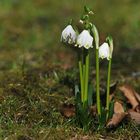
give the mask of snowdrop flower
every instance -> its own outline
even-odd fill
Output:
[[[72,44],[76,42],[77,35],[76,34],[76,33],[71,25],[68,25],[62,32],[61,37],[61,41],[68,42],[70,44]]]
[[[79,48],[83,47],[87,49],[92,48],[93,48],[92,43],[93,45],[93,38],[90,34],[88,30],[83,30],[81,34],[78,36],[77,40],[77,44],[75,44],[79,46]]]
[[[103,43],[99,48],[99,57],[103,59],[106,58],[107,58],[108,61],[110,58],[110,48],[108,44],[109,43]]]

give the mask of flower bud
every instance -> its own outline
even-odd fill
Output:
[[[99,34],[97,29],[95,25],[93,23],[92,25],[92,29],[91,30],[95,40],[96,49],[99,49]]]

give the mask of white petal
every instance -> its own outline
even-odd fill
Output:
[[[70,44],[72,44],[76,42],[77,35],[76,34],[76,33],[71,25],[69,25],[62,31],[61,40],[61,41],[68,42]]]
[[[103,59],[106,58],[109,60],[110,56],[110,49],[108,43],[103,43],[99,48],[99,57]]]
[[[93,40],[93,38],[90,34],[88,30],[83,30],[81,34],[79,35],[77,39],[77,45],[78,43],[79,47],[83,47],[87,49],[94,47],[92,46]]]

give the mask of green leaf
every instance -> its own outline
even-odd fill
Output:
[[[93,94],[94,90],[93,89],[93,85],[90,84],[88,90],[88,106],[91,106],[93,103]]]
[[[110,103],[109,110],[109,114],[107,120],[111,118],[112,118],[112,117],[114,113],[114,101],[113,99]]]
[[[99,116],[99,128],[97,129],[101,129],[104,128],[104,127],[106,123],[106,114],[107,112],[105,108],[103,106],[101,109],[101,116]]]

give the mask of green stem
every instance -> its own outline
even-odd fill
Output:
[[[79,59],[79,65],[80,79],[81,93],[81,102],[83,103],[83,107],[86,107],[88,100],[88,89],[89,75],[89,52],[85,50],[82,50],[82,56],[80,61]]]
[[[97,107],[98,115],[100,116],[101,115],[101,111],[100,98],[100,93],[99,84],[100,86],[99,79],[99,49],[96,48],[96,95]]]
[[[84,63],[83,68],[83,107],[86,101],[85,100],[85,95],[86,97],[85,92],[85,79],[86,67]]]
[[[83,97],[84,94],[83,91],[83,74],[82,67],[82,63],[83,62],[79,61],[79,68],[80,76],[80,80],[81,92],[81,101],[83,102],[84,95]]]
[[[85,64],[86,62],[85,67],[85,90],[84,88],[85,92],[85,101],[87,104],[88,98],[88,88],[89,74],[89,51],[86,56],[86,59]]]
[[[106,102],[106,106],[107,114],[106,119],[108,119],[109,109],[110,100],[109,99],[110,90],[110,86],[111,72],[111,68],[112,58],[110,58],[108,66],[108,70],[107,83],[107,91]]]

